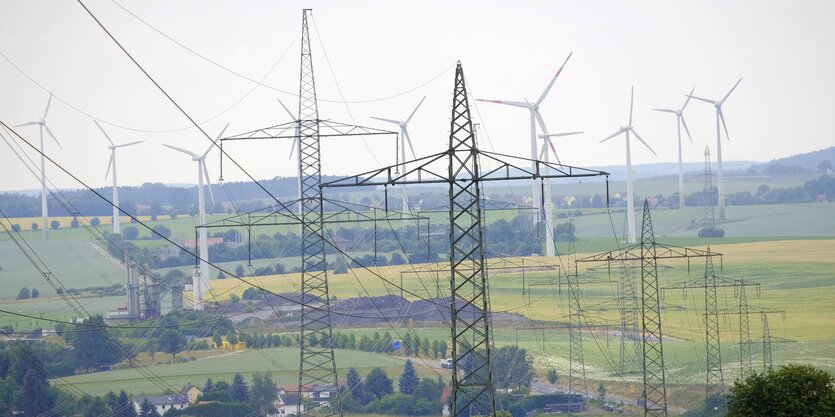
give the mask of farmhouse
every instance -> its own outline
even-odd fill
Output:
[[[142,405],[146,400],[153,405],[159,415],[164,415],[169,409],[185,409],[189,404],[189,400],[187,395],[183,394],[177,395],[158,396],[142,397],[134,397],[133,402],[134,409],[136,410],[137,414],[141,414]]]

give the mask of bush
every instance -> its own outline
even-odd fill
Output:
[[[245,290],[242,295],[242,299],[247,300],[259,300],[264,298],[263,292],[259,289],[252,287],[250,287]]]
[[[139,232],[137,228],[136,227],[130,226],[131,227],[127,227],[122,230],[122,235],[125,240],[134,240],[138,238]]]
[[[90,222],[91,225],[95,227],[99,226],[101,223],[100,219],[97,217],[93,217]]]
[[[31,291],[31,298],[33,298],[34,299],[39,297],[39,291],[37,289],[33,288]]]
[[[76,217],[71,220],[70,226],[71,224],[71,228],[77,228],[79,227],[79,223]]]
[[[31,230],[35,231],[38,230],[38,224],[34,222],[31,225]]]
[[[12,231],[19,233],[21,229],[20,225],[18,224],[13,224],[12,227]]]
[[[30,291],[28,288],[24,287],[22,288],[21,288],[16,298],[17,300],[21,300],[30,299],[31,295],[30,296]]]
[[[152,235],[153,239],[161,239],[160,236],[164,238],[166,238],[170,237],[172,233],[170,229],[162,225],[157,225],[152,228],[152,230],[156,233]]]
[[[699,237],[722,237],[725,235],[725,231],[719,227],[713,226],[709,226],[711,227],[706,227],[701,229],[698,234]]]
[[[60,226],[60,222],[57,220],[53,220],[50,222],[50,226],[53,230],[57,230]]]

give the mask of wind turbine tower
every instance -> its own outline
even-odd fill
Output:
[[[627,243],[632,244],[636,243],[635,215],[634,198],[632,182],[631,160],[630,133],[634,134],[636,138],[654,154],[657,156],[655,152],[641,137],[634,129],[632,125],[633,108],[634,100],[634,86],[631,91],[630,100],[629,123],[625,126],[623,126],[617,131],[600,142],[601,143],[605,142],[620,135],[625,132],[626,152],[627,182]]]
[[[407,142],[414,158],[416,155],[407,128],[408,124],[419,108],[425,99],[425,95],[411,113],[405,120],[396,120],[372,116],[372,118],[378,120],[398,125],[400,132],[400,157],[401,169],[405,169],[405,165],[402,164],[406,161],[406,154],[405,147]],[[407,213],[411,211],[408,205],[408,197],[405,189],[405,185],[401,185],[402,197],[402,212]]]
[[[500,104],[529,109],[530,114],[530,159],[534,161],[538,160],[537,124],[542,132],[541,136],[556,154],[551,138],[540,112],[540,106],[547,96],[572,54],[571,52],[557,71],[539,97],[535,102],[530,102],[526,98],[524,102],[499,100],[475,99],[479,101]],[[536,208],[535,212],[536,222],[542,221],[544,209],[546,228],[546,256],[554,256],[553,232],[551,211],[552,205],[550,198],[550,180],[544,177],[542,185],[547,194],[548,199],[544,199],[536,180],[531,182],[533,204]],[[535,162],[532,163],[532,170],[536,170]],[[547,162],[547,151],[545,157]]]
[[[692,143],[692,138],[683,115],[683,111],[687,106],[693,93],[695,88],[693,88],[684,103],[680,109],[653,109],[656,111],[670,113],[676,115],[677,125],[678,162],[679,166],[678,180],[679,182],[679,209],[685,207],[685,196],[684,185],[681,138],[681,128],[683,126],[691,143]]]
[[[199,273],[193,274],[193,310],[203,310],[203,296],[210,289],[209,281],[207,231],[205,227],[199,227],[198,234],[198,241],[200,261],[199,264]],[[206,226],[206,218],[204,188],[204,178],[209,191],[214,206],[214,199],[208,172],[205,163],[205,158],[222,136],[229,124],[227,124],[207,150],[203,154],[199,155],[181,148],[165,144],[163,146],[173,149],[191,156],[193,161],[197,162],[198,176],[198,226]]]
[[[42,222],[42,233],[44,241],[48,239],[48,215],[47,196],[45,172],[44,133],[44,129],[60,148],[62,148],[56,137],[46,123],[46,117],[50,108],[52,93],[50,94],[47,105],[43,115],[39,120],[16,125],[16,127],[35,125],[39,125],[40,148],[40,152],[41,196]]]
[[[729,140],[729,136],[722,108],[724,103],[742,80],[741,77],[721,100],[713,100],[690,95],[688,96],[701,101],[709,103],[714,105],[716,113],[717,158],[718,164],[718,189],[719,211],[719,220],[725,220],[725,202],[724,185],[722,159],[721,136],[720,124],[724,129],[726,138]]]
[[[112,181],[113,181],[112,190],[113,216],[113,234],[121,234],[120,223],[120,216],[117,179],[116,160],[116,148],[125,147],[145,142],[143,141],[137,141],[124,144],[116,145],[98,122],[94,120],[94,122],[104,135],[110,144],[109,148],[111,152],[111,155],[105,177],[110,173],[111,165],[113,170]]]

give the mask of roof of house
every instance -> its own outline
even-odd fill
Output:
[[[152,405],[157,406],[167,405],[182,404],[187,404],[188,400],[187,396],[183,395],[166,395],[164,396],[134,397],[134,402],[140,405],[147,399]]]
[[[279,396],[279,397],[284,406],[295,406],[299,404],[299,396],[298,392],[288,392]]]
[[[203,389],[190,383],[186,383],[188,384],[183,388],[184,389],[180,392],[184,394],[188,392],[191,388],[193,388],[197,389],[201,394]]]

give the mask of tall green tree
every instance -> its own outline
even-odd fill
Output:
[[[103,416],[107,414],[111,411],[106,402],[100,397],[96,396],[87,404],[84,410],[83,417],[98,417]]]
[[[233,401],[238,402],[247,403],[250,397],[249,393],[249,389],[243,377],[240,373],[234,374],[232,383],[230,387],[230,395]]]
[[[777,370],[762,374],[754,374],[745,380],[737,383],[731,390],[727,403],[729,417],[781,416],[790,417],[822,417],[835,415],[835,378],[826,372],[807,365],[787,365]]]
[[[376,367],[370,371],[365,380],[365,387],[378,399],[386,395],[393,393],[393,384],[391,379],[390,379],[382,368]]]
[[[84,320],[82,326],[75,326],[76,330],[82,330],[77,332],[72,333],[68,341],[72,345],[75,364],[76,369],[90,370],[96,368],[96,364],[104,364],[108,365],[116,363],[122,358],[115,348],[111,337],[106,329],[106,325],[102,315],[94,315]]]
[[[140,405],[140,411],[138,417],[161,417],[154,406],[146,397]]]
[[[367,403],[368,396],[365,390],[365,386],[359,374],[356,369],[352,367],[349,370],[346,377],[347,379],[347,383],[352,399],[358,403],[363,405]]]
[[[504,389],[529,388],[532,382],[533,376],[531,359],[529,358],[526,349],[510,346],[503,346],[492,351],[491,364],[493,375],[493,380],[496,387]]]
[[[125,390],[121,390],[118,396],[118,408],[120,411],[115,416],[122,417],[137,417],[136,411],[130,399]]]
[[[270,404],[276,399],[277,393],[277,387],[273,380],[270,373],[267,372],[263,374],[257,373],[253,375],[252,382],[252,386],[250,392],[250,404],[257,410],[261,410],[261,414],[263,417],[267,413],[266,406]]]
[[[399,389],[400,393],[407,394],[413,394],[415,390],[420,382],[419,378],[416,372],[413,364],[411,360],[407,359],[405,363],[404,368],[399,380]]]
[[[39,372],[33,369],[29,369],[26,373],[23,379],[22,396],[22,401],[21,406],[26,416],[37,416],[45,412],[51,408],[54,396],[50,389],[48,382],[45,376]]]
[[[174,329],[166,329],[160,336],[159,341],[159,345],[164,352],[172,354],[172,357],[176,357],[176,353],[177,353],[186,346],[186,341],[185,336],[178,330]]]

